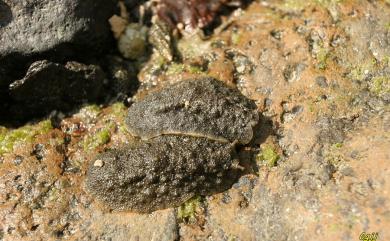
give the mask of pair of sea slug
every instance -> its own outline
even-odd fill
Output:
[[[129,109],[126,123],[131,134],[139,138],[135,142],[121,148],[107,151],[97,156],[89,166],[86,182],[87,190],[98,199],[114,210],[130,210],[138,212],[149,212],[179,205],[195,195],[208,195],[226,190],[234,182],[237,175],[237,168],[236,145],[249,143],[253,135],[253,127],[258,123],[258,113],[255,103],[244,96],[236,89],[230,88],[220,81],[210,78],[185,80],[169,86],[160,91],[146,96],[143,100],[132,105]]]

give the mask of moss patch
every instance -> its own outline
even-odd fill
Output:
[[[389,22],[385,24],[385,28],[388,30],[390,30],[390,22]]]
[[[340,148],[344,145],[341,143],[334,143],[332,146],[332,148]]]
[[[121,102],[117,102],[111,105],[112,114],[113,114],[118,117],[124,117],[126,114],[126,106]]]
[[[327,8],[332,5],[335,5],[342,2],[344,0],[284,0],[284,6],[283,6],[285,10],[296,11],[301,11],[308,7],[310,5],[319,5],[319,6]]]
[[[14,148],[17,144],[25,143],[27,144],[33,142],[36,136],[44,134],[48,132],[52,129],[52,125],[50,120],[45,120],[33,125],[26,125],[17,129],[12,130],[8,130],[2,126],[0,129],[0,155],[7,153],[12,152]]]
[[[122,102],[118,102],[111,105],[110,113],[107,117],[106,115],[108,121],[112,121],[112,119],[116,119],[117,131],[120,133],[131,136],[133,136],[128,132],[126,123],[125,122],[125,118],[127,114],[127,108]]]
[[[103,128],[96,131],[97,132],[92,133],[85,138],[83,142],[84,151],[85,150],[91,150],[96,148],[101,145],[106,144],[110,141],[111,137],[111,130],[114,126],[114,123],[110,123],[110,124]]]
[[[179,207],[178,210],[177,216],[179,220],[186,221],[192,221],[196,220],[196,212],[199,208],[201,204],[201,198],[200,196],[196,196],[188,200]]]
[[[371,92],[377,95],[389,94],[390,92],[390,77],[382,76],[378,76],[380,77],[374,77],[371,81],[369,88]]]
[[[310,1],[300,0],[285,0],[283,6],[282,6],[284,10],[293,11],[297,11],[295,12],[301,11],[307,7],[310,3]]]
[[[200,67],[192,65],[190,65],[179,63],[172,63],[172,64],[168,66],[166,73],[169,75],[171,75],[180,74],[185,72],[193,74],[199,74],[203,73],[203,71]]]
[[[185,67],[184,64],[174,63],[172,63],[172,64],[168,66],[167,73],[168,74],[170,75],[183,73],[185,71]]]
[[[231,39],[231,43],[234,45],[240,44],[239,43],[242,37],[241,33],[240,33],[236,31],[232,32]]]
[[[48,196],[48,200],[53,201],[55,201],[59,199],[60,190],[54,187],[50,189],[47,194]]]
[[[317,64],[317,68],[323,70],[325,70],[327,66],[327,62],[329,57],[329,51],[325,48],[320,48],[316,56],[318,62]]]
[[[354,68],[350,71],[349,76],[351,79],[356,80],[361,80],[365,77],[364,70],[361,68],[358,67]]]
[[[76,114],[76,116],[77,116],[84,120],[90,120],[97,119],[101,112],[101,108],[97,105],[95,104],[91,104],[93,105],[84,106],[84,107],[80,109],[79,113]]]
[[[101,109],[98,105],[94,104],[93,105],[89,105],[83,108],[85,111],[90,112],[96,114],[96,115],[100,113]]]
[[[320,5],[325,7],[329,7],[331,5],[337,4],[343,2],[343,0],[315,0],[315,2],[316,2]]]
[[[340,163],[344,162],[344,157],[341,152],[341,147],[342,149],[343,145],[342,143],[333,143],[326,152],[325,154],[325,158],[327,162],[337,167],[338,165],[339,167]]]
[[[281,158],[272,146],[265,146],[262,150],[256,157],[256,161],[259,163],[263,162],[267,164],[270,167],[272,167],[276,165],[278,160]]]
[[[348,77],[353,80],[357,80],[361,81],[366,78],[369,74],[371,72],[375,71],[377,68],[377,60],[373,58],[373,59],[365,61],[365,63],[360,64],[362,65],[353,66],[349,67],[350,71],[348,74]]]

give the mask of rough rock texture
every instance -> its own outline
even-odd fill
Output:
[[[75,62],[69,62],[64,66],[60,64],[54,63],[45,60],[34,62],[29,68],[26,75],[23,79],[13,82],[10,86],[10,92],[12,103],[10,108],[10,112],[17,117],[34,116],[45,114],[53,110],[68,110],[75,105],[81,104],[86,101],[91,101],[96,100],[102,87],[105,76],[100,67],[93,65],[86,65]]]
[[[112,209],[121,210],[129,210],[141,212],[149,212],[179,205],[196,194],[201,195],[208,195],[212,193],[225,190],[234,179],[232,163],[234,156],[234,145],[220,143],[203,138],[175,136],[161,136],[153,139],[149,142],[141,142],[132,146],[127,146],[120,150],[108,151],[98,156],[89,166],[86,184],[88,190]]]
[[[109,25],[107,20],[114,14],[117,2],[114,0],[98,1],[92,0],[46,0],[24,1],[0,0],[0,85],[6,85],[13,79],[21,78],[27,63],[41,59],[48,59],[52,61],[61,61],[68,57],[75,57],[79,59],[86,59],[86,57],[95,55],[102,52],[109,47],[109,43],[111,36]]]
[[[178,227],[176,219],[176,213],[174,209],[169,209],[158,211],[148,215],[142,214],[128,213],[120,212],[107,215],[107,213],[99,211],[99,207],[96,207],[96,211],[91,215],[90,220],[94,220],[93,222],[89,222],[87,231],[76,235],[79,240],[98,240],[127,241],[147,240],[172,241],[178,239]],[[116,227],[114,228],[106,228],[108,227]]]
[[[210,78],[198,78],[200,79],[185,80],[168,87],[159,92],[148,95],[145,99],[132,105],[128,113],[127,123],[129,127],[129,131],[136,136],[146,139],[165,134],[173,134],[201,136],[232,142],[237,140],[239,143],[246,144],[252,139],[253,133],[252,127],[258,122],[258,115],[256,106],[253,101],[249,100],[236,89],[229,88],[223,82]]]
[[[235,12],[221,31],[208,40],[200,40],[193,36],[190,40],[182,39],[177,43],[184,62],[163,64],[152,56],[139,75],[141,86],[132,100],[137,101],[150,92],[176,81],[208,75],[237,86],[242,94],[255,101],[262,114],[259,130],[255,130],[254,139],[249,146],[237,149],[237,154],[248,160],[257,160],[253,168],[245,166],[248,174],[243,175],[226,191],[197,199],[201,208],[194,208],[192,203],[147,214],[108,211],[84,189],[83,185],[89,164],[97,154],[108,148],[117,148],[130,139],[125,124],[126,107],[118,103],[102,108],[90,105],[70,116],[59,118],[59,128],[43,131],[34,122],[19,128],[0,127],[0,178],[0,238],[5,241],[28,240],[231,240],[241,241],[252,240],[289,241],[302,240],[325,241],[332,240],[355,241],[363,234],[378,233],[378,241],[390,239],[390,148],[390,119],[388,99],[389,89],[388,35],[390,19],[390,1],[316,0],[268,0],[252,2],[248,8]],[[266,154],[272,152],[277,158],[276,165],[269,165]]]

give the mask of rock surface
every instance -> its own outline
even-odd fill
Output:
[[[117,2],[113,0],[102,1],[86,0],[48,0],[22,1],[0,0],[0,86],[8,85],[12,79],[20,79],[23,73],[31,62],[42,59],[48,59],[51,61],[63,61],[68,58],[81,59],[87,59],[87,58],[103,52],[108,48],[111,36],[108,20],[115,12]]]
[[[162,63],[152,56],[139,75],[140,88],[131,100],[136,101],[149,93],[179,80],[209,75],[238,87],[241,93],[254,101],[263,115],[260,119],[260,129],[254,132],[254,139],[248,147],[236,149],[241,158],[256,162],[254,166],[245,166],[248,173],[240,177],[228,191],[197,199],[199,203],[143,214],[109,211],[85,191],[83,185],[89,165],[97,154],[109,148],[118,148],[132,138],[126,130],[126,108],[120,102],[104,107],[90,105],[67,117],[59,118],[57,128],[49,128],[48,123],[30,123],[19,128],[0,127],[0,240],[56,240],[63,239],[86,240],[275,240],[358,240],[361,234],[378,233],[378,240],[390,240],[390,179],[389,167],[390,153],[390,121],[388,96],[388,24],[390,20],[390,1],[322,1],[310,0],[278,1],[253,1],[249,7],[232,15],[223,29],[209,40],[200,40],[193,36],[190,40],[180,39],[178,49],[183,56],[183,63]],[[307,66],[299,72],[292,70],[293,81],[287,82],[283,71],[300,64]]]
[[[70,110],[73,106],[82,104],[87,101],[93,101],[97,99],[103,86],[105,75],[99,66],[91,65],[86,65],[75,62],[69,62],[64,66],[60,64],[54,63],[45,60],[35,62],[30,66],[25,77],[10,84],[10,92],[12,103],[9,111],[16,117],[22,118],[26,116],[34,116],[46,114],[53,110]]]
[[[178,229],[176,214],[173,209],[168,209],[166,210],[158,211],[148,215],[144,215],[128,213],[113,213],[109,215],[103,212],[96,211],[90,218],[97,221],[89,222],[88,232],[77,234],[77,238],[81,240],[108,240],[117,241],[128,240],[132,241],[141,240],[155,240],[168,241],[177,240],[179,236],[177,231]],[[116,227],[114,228],[106,228],[108,227]]]

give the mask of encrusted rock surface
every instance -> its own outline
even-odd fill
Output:
[[[100,152],[121,147],[124,143],[130,144],[131,136],[126,130],[126,107],[119,103],[103,106],[89,105],[68,116],[59,115],[52,119],[54,128],[46,121],[36,123],[32,122],[18,128],[0,127],[0,239],[9,240],[179,240],[358,240],[362,233],[378,233],[378,240],[389,240],[390,212],[389,147],[390,143],[389,86],[388,38],[390,15],[389,1],[314,1],[309,0],[279,1],[270,0],[253,2],[245,9],[228,16],[228,23],[208,40],[202,40],[193,35],[190,40],[182,39],[178,41],[178,50],[182,55],[183,62],[162,63],[152,55],[139,74],[140,88],[127,104],[139,101],[147,94],[181,80],[209,75],[235,86],[247,97],[254,100],[262,115],[258,129],[254,133],[254,138],[248,146],[236,150],[238,157],[253,164],[245,166],[245,173],[226,191],[189,200],[185,205],[145,214],[110,211],[86,192],[83,185],[89,165]],[[0,15],[1,22],[10,15]]]

